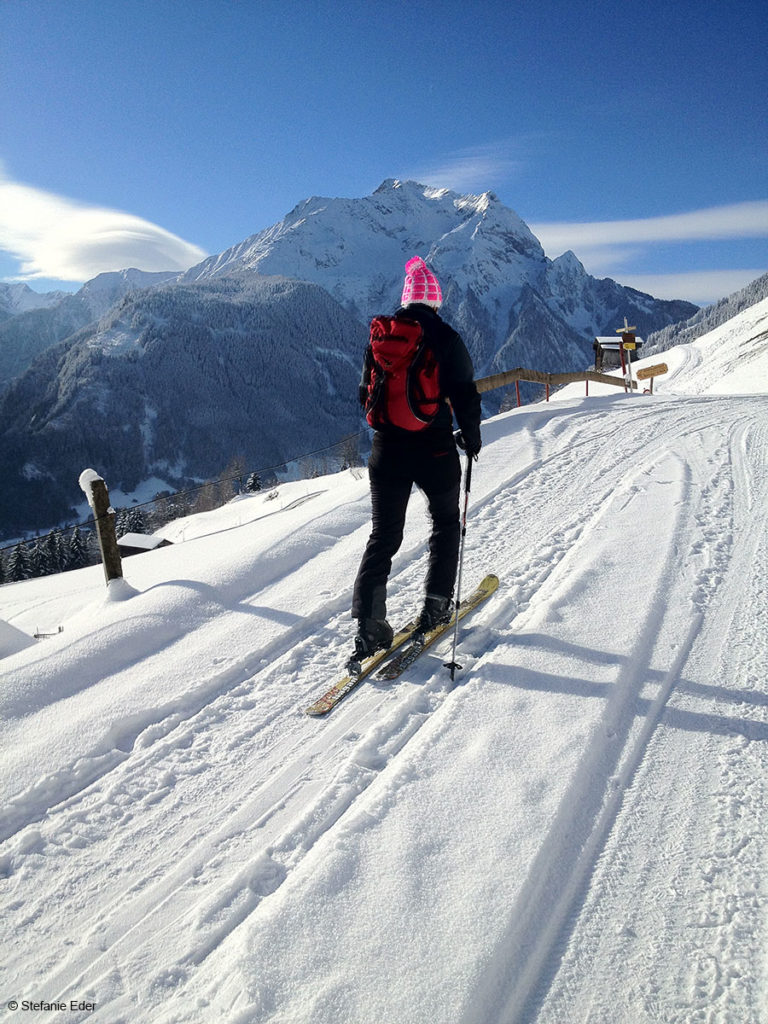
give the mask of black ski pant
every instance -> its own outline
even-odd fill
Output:
[[[408,435],[404,438],[375,433],[369,465],[372,511],[372,529],[355,582],[352,610],[353,618],[385,619],[386,615],[386,589],[393,558],[402,543],[406,512],[413,485],[418,486],[426,496],[432,527],[429,542],[429,560],[425,589],[427,594],[450,598],[453,594],[457,570],[460,539],[459,495],[461,479],[461,469],[457,449],[451,432],[434,436]]]

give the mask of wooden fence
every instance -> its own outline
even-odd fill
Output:
[[[550,389],[574,382],[585,382],[587,396],[590,381],[628,389],[628,384],[625,378],[600,373],[596,371],[589,371],[565,373],[550,373],[521,368],[517,368],[476,380],[477,390],[482,393],[522,381],[545,385],[547,401],[549,399]],[[668,368],[665,363],[638,371],[637,376],[641,379],[651,379],[651,390],[653,377],[667,372]],[[638,389],[638,383],[633,379],[631,388]],[[519,387],[517,387],[518,406],[520,404]]]

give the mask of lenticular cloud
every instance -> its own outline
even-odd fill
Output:
[[[0,174],[0,248],[12,253],[20,262],[19,279],[49,278],[70,281],[86,281],[100,273],[132,267],[147,271],[185,270],[206,257],[205,251],[148,221],[120,211],[89,206],[12,181]]]

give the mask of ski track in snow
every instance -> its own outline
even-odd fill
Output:
[[[491,975],[504,975],[505,1000],[501,1014],[483,1019],[557,1021],[569,1018],[576,1005],[586,1004],[584,1019],[634,1022],[642,1006],[643,1019],[665,1021],[749,1020],[756,981],[733,963],[722,968],[707,942],[677,990],[679,1006],[632,987],[623,999],[610,986],[617,969],[613,923],[632,910],[653,867],[646,863],[630,866],[630,860],[643,846],[637,843],[638,815],[644,815],[644,828],[681,844],[674,851],[673,865],[677,872],[691,854],[673,822],[687,822],[707,805],[706,785],[695,778],[702,761],[685,754],[685,743],[676,743],[676,765],[691,764],[692,787],[680,786],[680,775],[666,775],[671,790],[649,801],[647,790],[634,786],[617,828],[631,831],[635,843],[613,837],[615,820],[649,747],[666,741],[656,735],[662,722],[694,735],[713,732],[726,737],[726,744],[709,742],[720,762],[705,782],[728,777],[728,765],[741,756],[750,738],[768,740],[768,699],[757,697],[763,723],[667,708],[674,691],[711,691],[710,704],[729,702],[728,690],[681,681],[682,669],[694,658],[704,673],[717,658],[735,611],[754,616],[757,606],[743,600],[743,583],[761,547],[765,550],[768,483],[744,476],[745,425],[737,424],[715,456],[693,479],[701,491],[700,503],[690,503],[690,493],[680,507],[691,522],[678,522],[670,537],[677,552],[687,538],[692,555],[706,554],[705,565],[676,583],[665,577],[658,582],[671,596],[656,601],[615,694],[626,693],[614,710],[608,702],[601,729],[603,742],[593,740],[575,775],[513,916],[514,924],[500,947],[501,962],[491,964]],[[745,893],[727,894],[704,886],[714,876],[710,868],[697,884],[707,903],[693,927],[720,929],[722,946],[739,947],[736,931],[750,937],[753,954],[760,951],[759,937],[764,928],[757,882],[762,856],[753,849],[751,861],[743,870]],[[708,864],[730,858],[759,836],[761,820],[748,821],[748,835],[734,837],[731,829],[748,804],[737,791],[744,766],[719,794],[710,851],[695,851]],[[687,634],[678,638],[664,636],[663,604],[687,598],[692,610]],[[666,641],[678,651],[656,691],[641,699],[642,685],[649,677],[653,651]],[[588,891],[589,945],[581,936],[568,948],[566,940],[579,923],[578,906]],[[764,427],[757,441],[755,467],[765,465],[766,440]],[[768,756],[755,750],[754,779],[764,776]],[[623,946],[639,942],[634,923],[622,928]],[[595,973],[606,976],[599,1001],[594,999]],[[717,627],[700,641],[705,622],[713,618]],[[763,816],[763,804],[756,800],[747,814]],[[752,987],[751,998],[738,1000],[738,987]],[[765,660],[765,649],[749,654],[750,661]],[[736,539],[745,538],[734,558],[731,549]],[[606,890],[610,891],[610,913],[605,912]],[[657,921],[651,935],[664,934]],[[612,848],[609,856],[603,853],[610,836]],[[596,776],[604,777],[604,786],[595,787]],[[556,973],[554,992],[546,996]],[[694,702],[682,697],[683,707]]]
[[[766,613],[766,514],[768,487],[760,468],[766,464],[766,428],[754,432],[737,423],[696,509],[700,539],[692,553],[709,555],[693,580],[691,602],[695,610],[685,658],[689,677],[665,689],[655,732],[643,738],[649,754],[636,778],[595,875],[582,912],[584,937],[564,950],[562,966],[539,1021],[562,1020],[567,1006],[587,1004],[592,1019],[635,1020],[641,1006],[644,1019],[663,1021],[759,1021],[760,988],[754,965],[762,959],[766,936],[760,880],[764,867],[766,744],[768,740],[768,698],[765,694],[766,643],[755,647],[740,640],[739,621]],[[627,991],[606,1002],[606,989],[584,993],[584,967],[609,975],[619,960],[638,958],[647,966]],[[671,930],[685,939],[686,955],[669,980],[668,954],[654,937]],[[660,877],[670,896],[667,903],[648,907],[632,896]],[[637,834],[659,836],[658,860],[638,855]],[[725,664],[723,655],[736,645],[737,658]],[[666,761],[676,765],[675,774],[657,770]],[[694,895],[680,914],[681,895]],[[710,823],[707,829],[693,827],[702,818]],[[762,574],[750,573],[753,565],[761,566]]]
[[[15,937],[7,952],[3,990],[20,999],[96,999],[92,1021],[207,1020],[216,999],[229,1000],[220,1020],[291,1020],[276,986],[246,998],[219,970],[233,936],[245,943],[261,908],[311,869],[311,853],[357,825],[386,781],[398,792],[406,759],[428,754],[453,710],[510,674],[526,697],[548,688],[592,704],[585,735],[570,753],[573,771],[554,782],[536,849],[490,928],[492,951],[467,950],[465,988],[431,1019],[477,1024],[537,1021],[744,1021],[757,1003],[755,965],[765,941],[761,872],[768,705],[764,692],[766,649],[739,648],[737,687],[717,669],[737,617],[766,611],[766,577],[753,571],[766,560],[768,422],[751,399],[737,400],[731,422],[722,423],[722,405],[706,399],[628,399],[529,411],[518,434],[501,418],[487,427],[487,443],[473,486],[467,557],[468,586],[487,571],[498,572],[502,588],[462,629],[463,674],[453,690],[440,666],[445,645],[395,687],[367,683],[320,723],[300,713],[338,674],[351,631],[347,610],[352,576],[367,530],[367,503],[354,502],[342,531],[322,513],[307,522],[328,540],[288,568],[281,559],[246,603],[275,611],[268,641],[228,663],[209,665],[183,695],[115,728],[112,741],[19,792],[6,811],[0,873],[11,890],[6,912]],[[598,569],[606,575],[606,599],[636,600],[637,618],[625,649],[572,648],[557,639],[557,625],[587,592]],[[405,545],[396,562],[388,596],[399,621],[416,608],[424,569],[422,510],[415,495]],[[570,657],[596,665],[595,679],[542,674],[538,654],[549,645],[554,662]],[[670,967],[658,939],[668,927],[689,937],[686,956]],[[653,907],[636,898],[651,877],[669,890],[670,901]],[[665,514],[652,550],[642,541],[648,509]],[[298,627],[287,613],[309,592],[320,600]],[[624,963],[638,972],[620,993],[611,988]],[[659,859],[651,861],[638,834],[659,836]],[[702,806],[712,818],[704,836],[689,825]],[[75,1022],[87,1015],[53,1014],[46,1020]],[[632,564],[638,545],[647,553],[647,566]],[[694,893],[682,912],[673,895]],[[720,885],[724,859],[737,866]],[[667,618],[669,606],[688,611]]]

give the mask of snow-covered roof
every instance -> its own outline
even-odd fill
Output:
[[[119,547],[134,548],[138,548],[146,550],[152,550],[161,545],[172,543],[163,538],[155,535],[147,535],[129,532],[121,536],[118,540]]]
[[[26,648],[35,644],[33,637],[19,629],[15,626],[3,620],[0,620],[0,659],[16,653]]]

